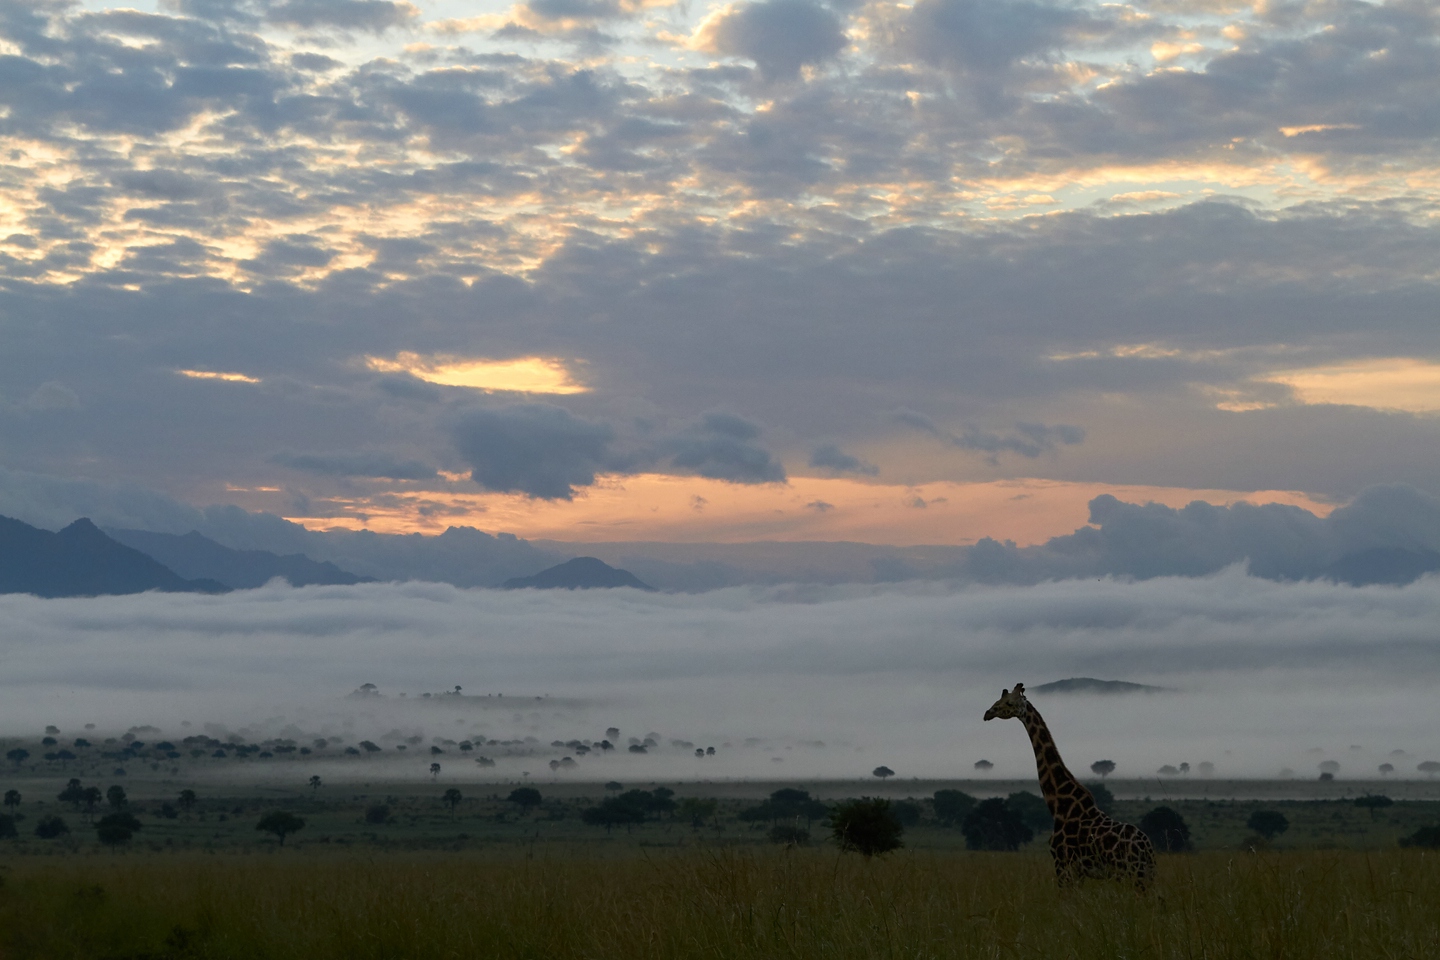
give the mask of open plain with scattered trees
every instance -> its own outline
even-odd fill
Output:
[[[1043,806],[1029,790],[985,793],[972,782],[943,784],[863,781],[812,783],[386,783],[374,787],[297,778],[291,786],[221,792],[214,784],[14,779],[0,824],[0,956],[6,957],[568,957],[1044,957],[1419,956],[1440,953],[1440,916],[1433,909],[1440,865],[1440,802],[1382,797],[1377,788],[1324,800],[1114,797],[1106,784],[1096,788],[1102,807],[1164,838],[1158,884],[1146,895],[1102,881],[1061,892],[1054,885]]]

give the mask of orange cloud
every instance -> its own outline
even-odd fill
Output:
[[[564,361],[554,358],[533,356],[502,360],[441,355],[425,356],[411,352],[401,352],[393,360],[371,356],[364,358],[368,369],[390,373],[406,373],[431,383],[490,391],[505,391],[552,394],[573,394],[587,392],[589,388],[574,380]]]
[[[845,478],[792,477],[788,486],[742,486],[704,479],[650,474],[622,478],[608,476],[570,501],[538,501],[520,496],[463,492],[388,491],[382,495],[328,503],[337,516],[287,518],[313,528],[338,527],[389,533],[439,533],[452,524],[510,533],[526,538],[589,542],[650,540],[675,542],[850,541],[898,545],[967,544],[989,535],[1028,546],[1071,531],[1087,522],[1089,500],[1105,492],[1131,502],[1156,501],[1176,508],[1197,499],[1226,504],[1240,501],[1292,503],[1323,516],[1332,508],[1294,491],[1244,492],[1020,479],[975,483],[936,482],[912,486],[876,484]]]
[[[1371,359],[1335,365],[1275,372],[1259,379],[1289,386],[1299,401],[1306,404],[1341,404],[1418,413],[1440,412],[1440,363],[1417,359],[1400,357]]]

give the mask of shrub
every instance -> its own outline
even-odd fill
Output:
[[[888,800],[877,798],[862,798],[843,802],[835,807],[828,818],[833,837],[843,851],[858,852],[868,858],[902,847],[903,825],[893,811]]]
[[[1040,796],[1024,791],[1009,795],[1005,800],[1019,815],[1027,826],[1037,833],[1050,833],[1053,829],[1054,821],[1048,805]]]
[[[70,832],[68,825],[62,817],[53,814],[41,818],[37,823],[34,831],[36,835],[42,839],[54,839]]]
[[[1403,847],[1415,847],[1429,849],[1435,849],[1440,848],[1440,825],[1419,828],[1415,833],[1399,839],[1399,844]]]
[[[770,842],[790,846],[799,846],[808,844],[811,835],[808,830],[797,825],[777,824],[770,829],[767,836]]]
[[[1154,809],[1143,816],[1139,824],[1140,829],[1147,834],[1158,851],[1165,852],[1184,852],[1191,849],[1190,832],[1188,826],[1180,815],[1171,808],[1162,806]]]
[[[1111,791],[1102,783],[1085,784],[1092,795],[1098,808],[1103,812],[1109,813],[1113,808],[1115,800]]]
[[[277,837],[282,847],[288,834],[296,832],[305,826],[305,820],[286,811],[276,810],[264,815],[256,825],[255,830],[273,833]]]
[[[892,811],[902,824],[907,827],[916,825],[920,822],[923,810],[920,804],[908,799],[894,802],[892,806]]]
[[[1252,830],[1269,841],[1288,830],[1288,819],[1280,812],[1268,810],[1256,810],[1249,818],[1246,825],[1248,829]]]
[[[541,793],[536,789],[529,787],[522,787],[514,790],[507,796],[507,801],[518,805],[523,812],[540,805],[542,801]]]
[[[973,850],[995,850],[1012,851],[1033,839],[1034,834],[1017,809],[1006,800],[998,797],[981,801],[965,816],[961,827],[966,839],[967,848]]]
[[[96,825],[97,837],[99,841],[107,845],[116,845],[127,842],[131,839],[134,832],[141,829],[142,825],[132,814],[122,811],[105,816]]]
[[[937,819],[942,825],[953,826],[964,820],[965,816],[974,808],[977,802],[976,798],[958,790],[949,789],[935,791],[932,800],[933,808]]]
[[[15,818],[10,815],[0,815],[0,839],[18,838],[18,833]]]
[[[366,808],[364,815],[365,822],[369,824],[382,825],[388,822],[390,818],[390,809],[388,805],[382,804],[372,804]]]

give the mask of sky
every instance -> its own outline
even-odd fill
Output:
[[[0,469],[63,492],[79,482],[111,484],[199,507],[234,505],[324,527],[437,533],[454,524],[560,540],[743,541],[761,539],[967,544],[988,536],[1032,546],[1086,524],[1090,500],[1292,504],[1321,516],[1379,483],[1440,495],[1440,323],[1436,324],[1440,12],[1431,2],[867,0],[415,2],[384,0],[139,0],[135,3],[0,1]]]
[[[1440,758],[1440,662],[1434,657],[1434,625],[1440,614],[1440,579],[1425,579],[1402,589],[1263,580],[1235,568],[1207,577],[1071,580],[1021,587],[930,584],[726,589],[696,595],[611,591],[485,591],[422,583],[293,588],[280,584],[222,596],[163,594],[64,600],[1,596],[0,730],[34,733],[53,723],[65,738],[151,725],[147,738],[211,735],[372,738],[392,757],[383,772],[367,762],[288,773],[295,777],[425,779],[432,757],[394,751],[402,736],[449,739],[535,737],[538,754],[483,770],[452,748],[440,759],[447,780],[549,778],[552,740],[600,740],[618,726],[621,744],[654,733],[659,747],[646,756],[579,757],[576,780],[867,778],[882,763],[902,778],[974,778],[974,762],[990,760],[994,778],[1033,778],[1033,756],[1019,723],[981,720],[1003,687],[1025,683],[1071,768],[1083,774],[1096,759],[1113,759],[1118,777],[1151,778],[1154,796],[1167,795],[1154,774],[1164,765],[1213,763],[1215,776],[1317,779],[1321,762],[1338,762],[1340,779],[1376,779],[1380,763],[1392,763],[1396,778],[1425,779],[1416,766]],[[1035,691],[1043,682],[1071,676],[1126,676],[1170,691],[1117,697],[1064,697]],[[375,683],[383,700],[346,699],[361,683]],[[717,746],[717,758],[697,761],[693,746]],[[422,697],[460,686],[466,698]]]

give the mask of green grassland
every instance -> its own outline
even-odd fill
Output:
[[[658,851],[633,847],[614,857],[552,847],[497,852],[398,852],[279,849],[211,855],[134,853],[11,859],[0,886],[0,955],[11,960],[34,958],[246,958],[588,958],[1009,958],[1420,958],[1440,955],[1440,856],[1407,850],[1162,855],[1157,885],[1144,896],[1112,883],[1093,882],[1069,891],[1055,889],[1047,856],[910,850],[868,860],[827,849],[699,846]]]
[[[433,958],[904,957],[1242,958],[1440,956],[1440,852],[1399,848],[1396,839],[1440,819],[1440,803],[1401,800],[1372,814],[1348,800],[1167,800],[1189,822],[1195,853],[1161,856],[1157,885],[1144,896],[1113,882],[1056,890],[1043,832],[1015,853],[968,852],[960,829],[940,825],[925,797],[899,851],[870,859],[836,851],[819,820],[810,823],[811,843],[795,847],[770,843],[770,822],[742,817],[765,793],[739,785],[671,784],[675,798],[716,798],[713,809],[699,823],[676,812],[657,812],[643,823],[608,828],[584,823],[583,812],[616,791],[601,784],[538,785],[544,800],[529,811],[506,799],[514,785],[469,785],[447,805],[443,781],[393,785],[373,793],[354,784],[206,794],[184,810],[172,785],[131,786],[126,806],[143,825],[127,843],[101,844],[92,825],[110,809],[101,803],[91,812],[54,798],[65,781],[26,780],[16,837],[0,841],[0,958],[106,958],[110,960],[205,958]],[[1245,823],[1258,808],[1283,812],[1291,827],[1271,844],[1258,843]],[[307,821],[282,844],[255,824],[276,809]],[[34,823],[58,813],[71,832],[49,841],[33,835]],[[1115,814],[1134,821],[1157,803],[1140,798],[1115,802]],[[817,787],[825,799],[859,795],[869,783]]]

